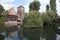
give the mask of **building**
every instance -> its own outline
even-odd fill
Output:
[[[17,9],[18,14],[20,14],[20,18],[22,19],[19,21],[19,20],[16,21],[21,22],[21,24],[20,25],[22,25],[22,21],[24,17],[24,11],[25,11],[25,8],[23,6],[20,6]],[[18,24],[19,25],[19,24]],[[19,27],[19,26],[18,27]]]
[[[20,6],[17,8],[18,14],[22,14],[20,15],[24,14],[25,8],[22,6]]]
[[[15,7],[10,8],[8,11],[7,17],[7,21],[5,23],[6,26],[18,26],[19,25],[20,26],[21,25],[24,14],[24,7],[23,6],[19,6],[17,9],[17,13],[14,8]]]
[[[18,17],[18,14],[16,12],[14,8],[10,8],[8,11],[8,16],[7,14],[8,21],[16,21]]]
[[[10,8],[8,11],[7,17],[7,21],[5,23],[6,26],[16,26],[17,24],[16,25],[17,21],[16,21],[18,17],[14,8]]]

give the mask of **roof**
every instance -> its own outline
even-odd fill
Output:
[[[18,16],[18,18],[20,18],[20,14],[16,13],[15,9],[14,8],[14,7],[10,8],[8,11],[8,15],[13,16]]]
[[[8,13],[9,12],[15,7],[11,7],[13,8],[8,9]]]
[[[15,11],[14,7],[10,8],[8,11],[8,15],[17,15],[16,11]]]
[[[17,15],[7,15],[10,16],[19,16]]]

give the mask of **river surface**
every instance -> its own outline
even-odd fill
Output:
[[[56,36],[56,40],[60,40],[60,35],[56,34],[57,38]],[[44,38],[40,37],[40,40],[47,40]],[[23,40],[28,40],[28,38],[26,37],[24,37]],[[15,35],[16,35],[16,34],[15,33]],[[6,37],[5,36],[5,38],[6,38]],[[9,39],[8,38],[8,40],[9,40]]]
[[[42,30],[41,28],[30,28],[30,29],[25,28],[23,29],[23,37],[20,38],[20,37],[17,36],[21,36],[18,31],[15,31],[10,33],[8,33],[12,35],[13,37],[15,37],[15,38],[18,37],[19,38],[19,40],[60,40],[60,35],[59,34],[55,34],[52,30],[48,30],[48,29]],[[5,35],[5,39],[4,40],[9,40],[9,38],[6,37],[6,35],[5,35],[6,33],[2,33],[2,35]],[[11,39],[11,40],[15,40],[15,39]],[[8,38],[6,39],[6,38]],[[9,35],[8,35],[9,36]],[[17,40],[17,39],[16,40]]]

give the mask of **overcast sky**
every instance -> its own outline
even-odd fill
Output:
[[[4,7],[6,11],[7,10],[12,7],[14,7],[17,11],[17,7],[21,5],[23,5],[25,8],[25,12],[29,12],[29,4],[34,0],[0,0],[0,5],[1,3]],[[49,0],[39,0],[41,4],[40,9],[39,11],[42,12],[43,11],[44,12],[46,8],[46,5],[49,4]],[[56,2],[57,8],[57,12],[59,16],[60,14],[60,1],[59,3],[60,0],[57,0]]]

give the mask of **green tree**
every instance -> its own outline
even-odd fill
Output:
[[[4,27],[5,18],[2,17],[2,13],[3,14],[5,10],[3,6],[0,4],[0,35],[2,31],[5,31],[5,25]],[[5,38],[1,36],[1,39],[0,40],[3,40]]]
[[[56,14],[57,17],[56,6],[56,0],[50,0],[50,6],[51,10],[53,10]]]
[[[42,18],[44,21],[45,22],[49,23],[53,21],[56,15],[54,11],[52,10],[48,10],[47,12],[43,13],[42,14]]]
[[[44,28],[44,33],[46,40],[56,40],[56,32],[55,32],[57,28],[58,27],[54,26],[54,22],[53,22],[56,17],[55,18],[56,15],[54,11],[50,10],[48,10],[48,11],[42,14],[42,18],[44,21],[44,25],[43,30]],[[56,25],[56,24],[55,23],[55,25]]]
[[[49,5],[47,3],[46,7],[46,11],[50,10],[49,9]]]
[[[43,27],[43,22],[41,18],[41,14],[37,11],[32,11],[28,14],[24,16],[26,17],[23,19],[23,27]]]
[[[8,14],[8,10],[5,10],[3,14],[4,17],[5,15],[5,18]]]
[[[4,8],[0,3],[0,19],[2,17],[1,13],[2,13],[6,10]]]
[[[38,1],[34,1],[30,3],[29,8],[31,12],[31,10],[35,10],[39,11],[40,7],[40,2]]]

